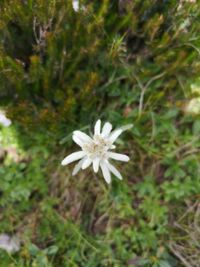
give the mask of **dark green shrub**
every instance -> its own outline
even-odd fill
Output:
[[[124,116],[122,111],[133,120],[138,112],[138,104],[140,100],[140,111],[146,112],[150,110],[158,112],[159,104],[163,106],[169,105],[171,95],[175,98],[172,105],[176,105],[176,100],[183,99],[188,87],[188,78],[195,76],[199,70],[196,33],[199,26],[198,17],[198,10],[199,4],[183,3],[176,1],[137,1],[130,3],[122,2],[118,8],[117,1],[90,1],[83,1],[84,9],[75,13],[70,2],[50,1],[47,6],[46,1],[16,1],[1,1],[0,37],[1,41],[0,47],[1,95],[2,103],[9,103],[8,107],[10,116],[26,130],[31,131],[43,130],[53,140],[70,132],[76,125],[88,123],[100,116],[113,118],[111,111],[115,113],[114,117]],[[143,107],[141,93],[141,83],[145,88],[145,108]],[[116,107],[119,111],[116,115]]]

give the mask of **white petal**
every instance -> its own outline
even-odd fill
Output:
[[[6,117],[5,114],[0,111],[0,124],[1,124],[5,127],[9,127],[11,124],[12,123],[11,120]]]
[[[108,136],[110,133],[112,129],[112,125],[108,122],[106,122],[103,127],[102,131],[102,135],[104,136]]]
[[[110,134],[109,139],[111,143],[114,143],[119,136],[123,131],[122,129],[118,129],[114,131]]]
[[[73,176],[77,174],[81,168],[82,164],[83,164],[84,158],[80,160],[75,166],[72,173]]]
[[[78,12],[79,10],[79,0],[72,0],[72,5],[75,12]]]
[[[87,158],[86,158],[83,163],[82,165],[82,169],[86,169],[87,168],[91,165],[92,161],[91,159]]]
[[[108,152],[108,157],[113,159],[126,162],[129,161],[130,158],[126,155],[118,153],[112,152]]]
[[[100,163],[100,164],[102,171],[105,181],[109,184],[111,181],[111,175],[107,166],[106,163]]]
[[[94,134],[96,135],[100,135],[101,127],[101,120],[98,120],[95,125],[94,130]]]
[[[92,142],[92,141],[91,137],[84,133],[80,131],[75,131],[74,130],[73,135],[77,137],[83,142]]]
[[[113,165],[108,162],[107,163],[108,169],[118,178],[121,180],[123,179],[122,175],[120,173]]]
[[[84,143],[83,142],[77,135],[73,134],[72,138],[75,143],[81,147],[82,147]]]
[[[20,250],[20,241],[18,237],[16,236],[14,236],[12,237],[6,234],[1,234],[0,237],[0,248],[3,249],[9,253],[14,253]]]
[[[95,173],[97,173],[99,169],[99,166],[100,160],[97,156],[93,161],[93,169]]]
[[[75,152],[64,158],[62,162],[61,161],[61,165],[66,165],[72,162],[80,159],[84,157],[85,156],[85,152],[81,151],[77,151],[79,152]]]
[[[125,131],[130,129],[133,128],[134,125],[133,124],[129,124],[125,125],[119,128],[123,130],[121,131]]]

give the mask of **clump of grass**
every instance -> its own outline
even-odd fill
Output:
[[[171,236],[173,237],[170,243],[169,247],[172,252],[181,262],[184,266],[188,267],[192,267],[199,266],[200,260],[199,250],[200,234],[200,204],[198,200],[194,202],[190,201],[187,202],[182,214],[175,220],[173,225],[174,227],[174,234]]]

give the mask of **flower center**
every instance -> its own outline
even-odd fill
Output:
[[[85,151],[88,156],[89,157],[93,160],[94,158],[99,157],[100,159],[104,159],[106,158],[106,154],[108,150],[114,148],[112,144],[108,140],[104,138],[100,135],[94,135],[93,137],[93,141],[90,143],[86,144],[83,146],[83,150]]]

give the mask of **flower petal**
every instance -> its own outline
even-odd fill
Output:
[[[106,122],[103,127],[102,131],[102,135],[104,136],[108,136],[110,133],[112,129],[112,127],[111,123],[107,122]]]
[[[100,119],[98,120],[97,121],[94,128],[94,134],[96,135],[100,135],[101,127],[101,120]]]
[[[1,124],[5,127],[9,127],[11,124],[12,123],[10,119],[9,120],[1,110],[0,112],[0,124]]]
[[[83,162],[82,167],[80,168],[85,169],[87,168],[91,165],[92,161],[90,158],[86,158]]]
[[[104,163],[100,163],[100,164],[102,171],[105,181],[109,184],[111,181],[111,175],[107,166],[106,163],[102,162]]]
[[[123,131],[122,129],[118,129],[114,131],[110,134],[109,139],[111,143],[114,143],[119,136],[119,134],[120,136]]]
[[[80,7],[79,6],[79,0],[72,0],[72,5],[75,12],[78,12]]]
[[[113,159],[116,160],[122,161],[126,162],[129,161],[130,158],[126,155],[118,153],[112,152],[108,152],[108,157]]]
[[[20,250],[20,241],[18,237],[16,236],[14,236],[12,237],[6,234],[1,234],[0,237],[0,248],[3,249],[9,253],[14,253]]]
[[[85,132],[79,131],[78,130],[73,132],[74,136],[78,137],[81,141],[86,142],[92,142],[92,141],[91,137],[84,133]]]
[[[66,165],[72,162],[80,159],[84,157],[85,156],[85,152],[83,151],[77,151],[79,152],[75,152],[66,157],[62,160],[61,165]]]
[[[97,173],[99,169],[100,158],[96,157],[93,161],[93,169],[95,173]]]
[[[83,142],[77,135],[73,134],[72,138],[75,143],[81,147],[82,147],[84,143]]]
[[[84,158],[80,160],[75,166],[72,173],[73,176],[77,174],[80,170],[84,160]]]
[[[119,171],[111,164],[108,162],[107,163],[108,168],[110,171],[111,172],[119,179],[122,180],[123,178]]]
[[[132,124],[129,124],[122,126],[119,128],[123,130],[121,131],[126,131],[132,128],[133,128],[134,125]]]

